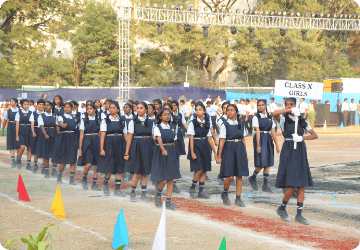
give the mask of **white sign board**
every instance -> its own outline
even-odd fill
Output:
[[[184,87],[189,87],[189,83],[188,82],[184,82]]]
[[[27,99],[27,93],[22,93],[22,97],[21,95],[22,99]]]
[[[323,89],[323,83],[313,82],[292,81],[288,80],[276,80],[275,83],[275,88],[274,95],[277,96],[281,96],[298,98],[315,99],[321,100],[322,99]]]

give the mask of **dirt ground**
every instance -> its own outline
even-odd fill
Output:
[[[306,189],[303,215],[312,223],[307,227],[293,221],[289,223],[282,222],[275,212],[283,197],[282,191],[274,187],[278,165],[279,155],[275,155],[275,165],[270,172],[269,186],[275,191],[271,194],[251,190],[248,179],[244,177],[242,199],[246,204],[245,208],[223,205],[220,196],[223,188],[216,179],[220,166],[214,163],[208,175],[212,180],[206,183],[205,191],[212,195],[210,200],[191,200],[188,192],[193,175],[189,171],[189,163],[185,156],[181,157],[180,167],[183,178],[177,181],[182,193],[174,195],[173,202],[177,204],[178,211],[166,211],[167,249],[218,249],[223,237],[226,237],[227,249],[354,249],[359,245],[360,237],[360,126],[340,129],[332,128],[316,128],[320,139],[313,141],[306,141],[310,166],[315,186]],[[154,203],[129,202],[130,185],[127,181],[122,183],[122,188],[128,196],[124,198],[104,197],[102,192],[82,190],[81,185],[73,186],[68,185],[69,167],[64,171],[65,181],[60,187],[67,217],[61,221],[51,214],[50,209],[57,187],[56,178],[46,179],[40,174],[34,174],[25,170],[11,169],[9,151],[0,150],[0,241],[3,245],[9,237],[27,236],[31,233],[39,233],[43,227],[52,222],[58,221],[60,229],[59,237],[55,241],[55,248],[67,250],[78,249],[111,249],[114,226],[120,210],[123,209],[130,239],[130,243],[127,249],[151,249],[161,214],[161,209],[156,208]],[[16,190],[19,173],[21,174],[29,195],[31,202],[19,201]],[[246,137],[250,173],[253,173],[253,158],[252,137]],[[293,220],[296,213],[296,199],[291,199],[286,209]],[[76,172],[75,180],[80,181],[84,170],[79,167]],[[155,188],[148,182],[148,195],[152,197],[155,193]],[[231,186],[229,191],[232,203],[235,199],[235,187]],[[0,148],[4,149],[6,138],[0,137]],[[12,249],[26,249],[25,245],[19,243]],[[259,187],[263,184],[262,173],[257,178]],[[100,176],[98,183],[100,187],[103,180]],[[283,141],[282,136],[278,136],[281,145]],[[89,173],[89,182],[93,176]],[[114,177],[110,181],[113,187]],[[137,192],[140,196],[140,186]],[[55,233],[54,227],[51,232]]]

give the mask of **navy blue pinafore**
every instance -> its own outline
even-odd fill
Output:
[[[36,137],[33,137],[31,136],[30,140],[31,154],[36,154],[37,148],[38,143],[39,133],[41,133],[40,129],[38,127],[38,118],[39,114],[35,111],[34,113],[33,111],[34,121],[34,131],[36,135]]]
[[[133,120],[133,118],[126,118],[125,116],[121,116],[121,118],[125,121],[126,127],[127,129],[128,127],[128,125],[131,120]]]
[[[100,173],[113,173],[111,174],[120,173],[125,173],[125,160],[124,158],[126,147],[125,148],[126,143],[123,134],[123,130],[125,125],[125,121],[121,118],[120,121],[111,121],[107,125],[107,129],[103,148],[105,152],[106,156],[100,156],[97,171]]]
[[[151,165],[154,152],[152,132],[153,121],[148,120],[146,125],[144,121],[140,121],[136,122],[134,118],[134,133],[130,148],[129,155],[129,161],[126,162],[125,168],[126,172],[140,174],[145,175],[149,175],[151,172]]]
[[[167,152],[167,156],[162,156],[162,152],[158,144],[155,149],[152,162],[151,175],[151,180],[154,181],[170,180],[177,179],[181,178],[179,167],[179,159],[178,154],[175,149],[172,143],[174,142],[176,125],[174,124],[170,124],[170,129],[162,129],[160,125],[155,125],[159,128],[164,148]]]
[[[240,120],[241,128],[237,125],[230,125],[226,120],[223,125],[226,127],[226,140],[224,144],[222,153],[221,157],[222,161],[221,160],[220,177],[223,178],[233,176],[249,176],[248,162],[246,149],[242,141],[245,127],[244,123]]]
[[[16,142],[17,147],[18,149],[21,145],[25,145],[26,147],[30,147],[30,142],[32,135],[31,127],[30,123],[31,124],[29,120],[32,113],[30,110],[28,113],[24,113],[20,108],[19,112],[20,118],[19,124],[20,123],[18,135],[20,140]]]
[[[254,158],[254,163],[255,167],[270,167],[274,165],[274,146],[272,138],[269,132],[271,131],[272,126],[273,122],[272,120],[272,116],[261,118],[259,114],[256,114],[257,118],[258,118],[260,134],[260,140],[261,154],[257,153],[257,147],[256,132],[253,138]]]
[[[48,139],[45,139],[45,137],[41,130],[41,128],[39,128],[38,137],[38,142],[37,149],[36,153],[38,158],[42,158],[49,159],[53,157],[54,150],[55,146],[55,137],[57,134],[55,127],[56,123],[56,116],[54,113],[50,116],[46,116],[45,113],[42,113],[41,116],[43,120],[46,133],[49,137]]]
[[[100,155],[100,139],[99,135],[100,127],[100,121],[97,116],[96,119],[87,121],[83,117],[84,127],[85,127],[83,140],[82,145],[82,156],[78,158],[77,166],[84,166],[89,163],[96,166],[98,165],[98,163]]]
[[[197,120],[196,116],[191,122],[193,123],[195,132],[194,139],[194,152],[197,157],[194,161],[191,155],[190,143],[189,142],[187,159],[190,160],[190,172],[196,172],[201,170],[206,172],[207,171],[211,171],[211,154],[212,150],[210,144],[209,144],[207,135],[209,131],[210,127],[210,123],[199,123]]]
[[[53,109],[53,112],[52,113],[56,115],[58,117],[64,114],[64,108],[62,105],[59,109],[56,105]],[[56,132],[55,134],[55,145],[56,143],[56,142],[59,136]]]
[[[182,123],[182,118],[180,113],[178,111],[177,115],[173,115],[173,123],[178,125],[177,138],[176,142],[175,140],[175,145],[176,151],[177,151],[179,155],[186,155],[184,139],[183,134],[181,129]]]
[[[78,122],[77,119],[67,118],[62,114],[63,122],[68,125],[65,129],[59,126],[60,134],[56,140],[52,162],[62,164],[69,164],[77,162],[77,154],[78,146],[77,142],[78,142],[75,132],[76,127]]]
[[[284,114],[285,119],[283,135],[285,139],[282,148],[280,156],[280,162],[277,175],[275,187],[279,188],[294,187],[304,187],[313,186],[313,182],[308,161],[306,145],[304,141],[297,142],[297,149],[294,149],[294,142],[292,139],[292,135],[295,131],[295,122],[290,118],[288,114]],[[297,134],[302,137],[306,127],[306,124],[301,125],[299,120]]]
[[[10,108],[8,111],[7,109],[8,115],[8,117],[9,121],[7,127],[7,150],[12,150],[17,148],[16,141],[16,126],[15,117],[17,112],[13,112]]]
[[[81,113],[79,112],[75,113],[77,114],[72,114],[72,117],[77,120],[77,125],[75,129],[75,133],[77,137],[77,145],[79,144],[78,141],[79,143],[80,133],[80,129],[79,127],[81,119]]]

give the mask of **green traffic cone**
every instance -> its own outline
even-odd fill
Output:
[[[224,237],[221,243],[219,250],[226,250],[226,242],[225,237]]]

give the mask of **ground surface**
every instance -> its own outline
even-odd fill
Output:
[[[308,155],[315,186],[307,189],[303,215],[311,222],[311,226],[304,226],[295,222],[285,223],[280,220],[275,211],[283,196],[281,190],[274,188],[279,156],[275,157],[275,165],[271,170],[269,184],[274,190],[273,195],[251,190],[248,180],[244,177],[243,200],[247,206],[243,208],[223,205],[220,196],[222,188],[216,180],[220,165],[213,164],[213,171],[208,174],[212,181],[206,183],[205,189],[211,196],[210,200],[193,200],[189,198],[188,190],[190,186],[192,175],[189,171],[189,162],[182,156],[180,164],[183,177],[177,182],[183,193],[175,194],[173,201],[178,205],[178,211],[166,211],[167,249],[218,249],[222,238],[226,237],[228,249],[354,249],[360,242],[360,127],[351,127],[340,130],[332,128],[324,130],[316,129],[320,138],[315,141],[307,141]],[[129,201],[129,196],[122,198],[112,196],[103,198],[102,192],[85,191],[79,186],[68,186],[69,166],[64,173],[65,182],[60,186],[67,218],[60,221],[51,214],[50,209],[57,188],[56,179],[44,179],[42,175],[10,168],[8,151],[0,150],[0,241],[3,245],[8,237],[27,236],[31,233],[39,233],[44,226],[55,221],[59,222],[60,234],[56,241],[56,249],[111,249],[113,230],[119,211],[123,208],[130,239],[129,249],[151,249],[161,214],[161,209],[156,208],[153,203],[147,204],[140,202],[133,203]],[[21,174],[32,202],[18,201],[17,184],[19,174]],[[252,138],[246,137],[250,172],[253,173],[253,159]],[[294,218],[296,211],[296,199],[291,199],[287,208],[289,215]],[[147,189],[150,197],[156,193],[150,182]],[[230,187],[230,198],[233,202],[235,198],[235,186]],[[75,179],[79,181],[82,176],[82,168],[78,168]],[[129,182],[123,182],[122,187],[129,194]],[[0,140],[0,148],[4,149],[5,139],[3,136]],[[12,249],[27,249],[21,243]],[[258,175],[258,186],[262,185],[262,174]],[[283,141],[282,136],[278,136],[281,145]],[[101,187],[102,178],[98,182]]]

